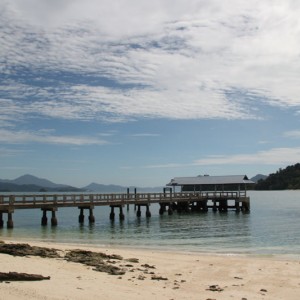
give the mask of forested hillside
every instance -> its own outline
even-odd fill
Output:
[[[280,169],[275,173],[270,174],[266,179],[259,180],[256,185],[255,188],[257,190],[275,190],[296,189],[300,189],[300,163],[291,166],[289,166],[284,169]]]

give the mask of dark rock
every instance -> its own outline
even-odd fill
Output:
[[[125,274],[125,270],[118,267],[110,264],[110,259],[117,259],[121,260],[122,258],[121,256],[117,255],[108,255],[104,253],[99,252],[95,252],[83,250],[75,249],[77,250],[72,250],[68,252],[65,256],[65,259],[72,262],[81,263],[85,265],[94,267],[93,270],[107,273],[111,275],[123,275]]]
[[[37,256],[51,258],[59,258],[60,256],[57,249],[43,247],[31,246],[28,244],[10,244],[0,243],[0,253],[9,254],[9,255],[18,256]]]
[[[130,258],[125,260],[128,262],[135,263],[139,263],[139,259],[135,258]]]
[[[224,290],[224,289],[220,287],[217,285],[210,285],[208,289],[206,289],[212,291],[216,292],[220,292]]]
[[[155,269],[155,266],[152,266],[148,264],[144,264],[140,266],[147,268]]]
[[[4,273],[0,272],[0,281],[32,281],[49,280],[50,278],[50,276],[45,277],[41,275],[35,274],[20,273],[14,272]]]
[[[151,280],[168,280],[168,278],[160,276],[154,275],[152,275]]]

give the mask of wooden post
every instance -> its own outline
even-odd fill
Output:
[[[130,192],[128,187],[127,190],[127,201],[129,198],[129,192]],[[127,204],[127,211],[129,211],[129,204]]]
[[[173,210],[171,204],[170,204],[168,208],[168,215],[172,215],[173,214]]]
[[[46,226],[47,224],[47,210],[43,209],[42,208],[43,214],[41,221],[41,225],[43,226]]]
[[[8,215],[7,228],[12,229],[13,227],[13,225],[12,212],[8,212]]]
[[[84,223],[84,209],[83,208],[79,208],[80,210],[79,219],[79,223],[82,224]]]

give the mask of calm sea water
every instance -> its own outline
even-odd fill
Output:
[[[233,211],[226,213],[197,213],[165,215],[160,216],[158,212],[159,206],[154,204],[150,208],[153,216],[147,220],[145,216],[145,208],[142,208],[142,215],[140,219],[136,218],[133,206],[128,210],[124,209],[125,219],[122,223],[118,219],[118,210],[116,209],[116,219],[113,223],[109,219],[109,208],[103,207],[95,208],[94,213],[96,220],[95,224],[89,225],[87,221],[89,212],[85,212],[86,223],[81,226],[78,222],[79,209],[75,208],[62,208],[57,211],[58,227],[52,228],[49,224],[46,228],[40,225],[42,214],[41,210],[16,210],[13,216],[14,224],[14,229],[9,230],[5,228],[0,229],[0,238],[23,241],[32,240],[48,242],[82,244],[123,246],[167,250],[229,254],[241,254],[262,255],[283,254],[295,256],[300,255],[300,191],[274,191],[268,192],[250,191],[251,203],[251,212],[247,214],[237,214]],[[48,213],[48,222],[50,223],[50,213]],[[6,214],[3,219],[6,223]]]

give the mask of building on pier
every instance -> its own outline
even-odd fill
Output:
[[[248,179],[247,175],[235,175],[219,176],[215,176],[203,175],[205,176],[187,177],[175,177],[166,185],[174,188],[174,192],[176,187],[180,187],[181,192],[192,192],[213,191],[236,191],[245,195],[246,195],[247,186],[255,183]]]

